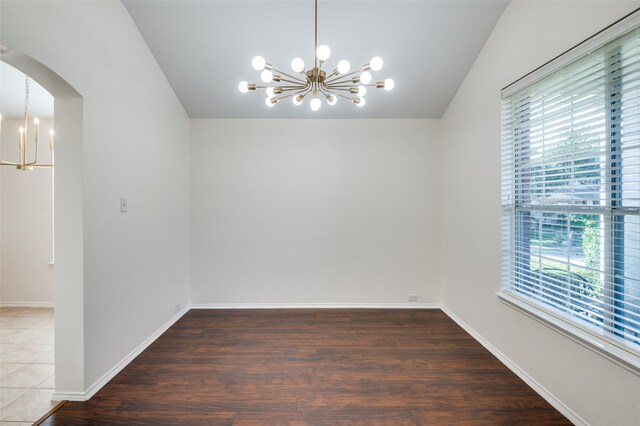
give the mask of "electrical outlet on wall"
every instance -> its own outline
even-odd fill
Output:
[[[121,213],[126,213],[128,209],[128,202],[126,197],[121,197],[120,200],[120,209]]]
[[[418,295],[416,294],[409,294],[408,297],[408,301],[411,302],[417,302],[418,300]]]

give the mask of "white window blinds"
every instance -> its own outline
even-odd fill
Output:
[[[503,291],[510,294],[637,355],[640,351],[640,33],[635,29],[622,36],[523,87],[503,93],[502,139]]]

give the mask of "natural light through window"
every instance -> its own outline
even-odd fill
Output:
[[[517,298],[571,325],[587,332],[636,356],[640,353],[640,37],[636,29],[575,60],[523,87],[503,93],[503,186],[502,200],[503,222],[503,293]]]

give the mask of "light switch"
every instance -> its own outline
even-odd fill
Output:
[[[120,209],[121,213],[123,213],[127,212],[128,206],[127,198],[125,197],[121,197],[120,200]]]

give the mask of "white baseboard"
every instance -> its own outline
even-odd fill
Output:
[[[53,392],[52,400],[84,401],[88,400],[121,371],[151,344],[184,315],[190,310],[189,305],[180,311],[130,353],[126,356],[85,391],[86,392]]]
[[[589,426],[589,424],[554,395],[511,360],[499,350],[485,339],[478,333],[450,310],[444,306],[441,306],[442,311],[446,314],[477,341],[490,352],[508,368],[519,377],[537,393],[573,423],[578,426]]]
[[[52,396],[51,401],[55,402],[62,401],[85,401],[89,399],[86,396],[86,392],[54,392]]]
[[[40,308],[54,308],[54,302],[0,302],[0,307],[19,307]]]
[[[410,302],[412,303],[263,303],[246,304],[242,303],[214,304],[190,304],[191,309],[439,309],[442,307],[438,304],[420,303]]]

